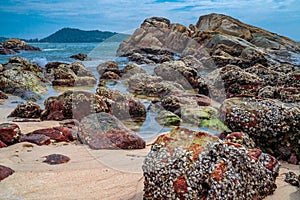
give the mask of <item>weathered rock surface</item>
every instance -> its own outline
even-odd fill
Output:
[[[184,89],[180,84],[170,81],[166,81],[162,79],[164,78],[148,74],[143,73],[139,74],[136,74],[132,76],[128,79],[128,88],[130,92],[134,94],[141,95],[149,97],[162,97],[166,95],[172,91],[183,91]]]
[[[41,136],[39,135],[44,135],[57,142],[69,142],[74,140],[73,136],[70,129],[67,128],[62,126],[58,126],[58,127],[49,128],[41,129],[36,130],[31,133],[31,135],[33,135],[37,134],[39,136],[31,136],[37,138]],[[45,138],[43,139],[42,137],[43,141]],[[47,144],[47,139],[46,142]]]
[[[12,169],[2,165],[0,165],[0,181],[6,178],[14,173],[14,169],[13,171]]]
[[[279,165],[277,160],[271,156],[262,152],[258,149],[248,149],[239,144],[220,140],[216,137],[204,132],[198,132],[178,127],[166,134],[159,136],[153,145],[143,164],[144,179],[144,199],[262,199],[273,193],[276,188],[275,180],[278,175]]]
[[[162,63],[168,61],[174,60],[176,56],[183,58],[188,56],[192,56],[198,60],[204,68],[212,70],[230,64],[236,65],[244,69],[252,66],[256,64],[268,65],[278,63],[294,63],[298,62],[292,57],[294,53],[299,54],[300,50],[300,44],[290,39],[270,32],[241,22],[229,16],[218,14],[210,14],[200,17],[196,25],[190,25],[188,28],[180,24],[172,23],[167,18],[154,17],[146,19],[141,25],[133,34],[133,35],[121,43],[117,52],[117,56],[126,56],[131,60],[137,63],[144,63],[148,64],[155,63]]]
[[[193,89],[197,90],[197,92],[201,94],[208,95],[208,87],[202,77],[198,74],[197,70],[192,68],[188,66],[182,61],[172,61],[170,62],[165,62],[160,65],[154,69],[155,74],[163,78],[163,80],[169,81],[173,81],[181,85],[184,89],[189,90],[193,90]]]
[[[108,61],[106,62],[101,64],[97,66],[97,70],[100,76],[100,78],[105,79],[119,79],[121,75],[121,72],[119,68],[117,63],[114,61]]]
[[[0,140],[0,148],[3,148],[8,146],[3,142]]]
[[[78,54],[76,54],[69,57],[77,60],[84,61],[91,60],[91,58],[89,58],[87,54],[81,53]]]
[[[122,93],[116,90],[112,90],[107,88],[103,88],[99,87],[96,91],[96,95],[98,95],[101,97],[107,99],[104,101],[108,102],[108,105],[110,110],[110,114],[114,115],[116,117],[121,120],[126,119],[138,119],[143,121],[146,117],[146,108],[141,102],[137,100],[132,96],[131,95]]]
[[[299,80],[295,77],[297,77],[297,70],[292,71],[289,73],[285,73],[278,71],[272,70],[271,68],[267,68],[259,64],[253,66],[246,69],[241,69],[240,67],[233,65],[227,65],[208,74],[203,77],[206,82],[208,86],[209,92],[209,96],[215,100],[221,102],[226,98],[242,96],[254,96],[268,98],[278,99],[284,102],[290,103],[293,102],[299,102],[299,92],[298,85]]]
[[[26,43],[26,42],[15,38],[11,38],[13,39],[5,40],[3,44],[0,43],[0,54],[12,54],[19,53],[20,50],[33,51],[42,51],[37,47],[35,47]]]
[[[87,145],[92,149],[140,149],[145,148],[145,141],[142,139],[134,132],[125,127],[123,123],[115,117],[109,114],[105,113],[96,113],[90,115],[86,117],[81,120],[81,132],[79,133],[79,137],[82,142]]]
[[[54,165],[66,163],[70,160],[70,158],[64,155],[58,154],[52,154],[44,157],[47,159],[42,162],[49,164],[50,165]]]
[[[19,142],[20,137],[21,133],[20,129],[18,125],[13,123],[4,123],[0,124],[0,140],[7,145],[11,145],[16,143]]]
[[[65,64],[53,63],[53,65],[51,65],[47,66],[47,70],[51,69],[52,68],[53,69],[52,73],[53,73],[54,80],[52,81],[52,85],[57,86],[88,86],[95,85],[96,83],[96,79],[92,72],[86,69],[86,67],[81,63],[83,62],[75,62],[71,64]]]
[[[108,103],[105,98],[101,97],[90,92],[82,91],[67,91],[62,94],[56,97],[50,97],[44,101],[45,108],[45,112],[44,110],[42,114],[42,119],[47,120],[55,120],[72,119],[74,118],[79,120],[88,115],[92,113],[101,112],[109,112],[111,111]]]
[[[47,136],[43,134],[28,134],[26,135],[22,135],[20,139],[20,142],[28,142],[36,144],[41,146],[42,145],[49,145],[51,142],[50,137]]]
[[[299,131],[300,123],[300,109],[298,104],[285,104],[277,100],[250,98],[231,98],[224,101],[222,106],[220,109],[220,117],[231,131],[241,131],[248,134],[263,151],[271,154],[279,159],[282,159],[289,162],[292,156],[295,164],[300,164],[300,148],[299,144],[300,136],[300,129]]]
[[[15,110],[13,111],[12,112],[8,117],[12,117],[27,118],[40,118],[42,110],[41,109],[39,105],[31,101],[30,101],[23,103],[19,104]]]
[[[0,88],[3,92],[15,95],[28,100],[35,100],[40,99],[42,94],[43,94],[48,90],[48,86],[49,82],[44,76],[44,70],[36,64],[30,62],[26,59],[19,57],[11,57],[8,63],[3,64],[4,69],[0,74]]]

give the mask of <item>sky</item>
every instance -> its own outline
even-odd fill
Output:
[[[1,0],[0,9],[0,36],[22,38],[26,39],[35,38],[43,38],[64,27],[77,28],[84,30],[97,30],[118,32],[125,33],[131,33],[147,18],[154,16],[165,17],[169,19],[174,23],[180,23],[184,25],[195,24],[200,16],[212,13],[217,13],[229,15],[241,21],[291,38],[300,42],[300,0],[198,0],[138,0],[134,1],[126,0]]]

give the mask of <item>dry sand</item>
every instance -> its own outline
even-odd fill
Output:
[[[143,176],[141,167],[144,159],[150,149],[150,146],[142,150],[133,150],[129,151],[121,150],[92,150],[83,145],[72,143],[64,143],[52,144],[48,146],[39,146],[29,143],[20,143],[6,148],[0,149],[0,164],[11,168],[16,172],[0,182],[0,199],[21,200],[29,199],[27,200],[60,199],[86,199],[113,200],[142,199],[143,191]],[[299,189],[284,182],[284,174],[289,171],[293,171],[300,175],[300,170],[299,166],[282,163],[280,170],[279,176],[276,181],[278,187],[274,194],[266,198],[268,200],[300,200],[300,193]],[[47,122],[34,122],[18,123],[21,129],[22,133],[27,133],[35,129],[57,126],[59,122],[49,121]],[[67,155],[71,159],[68,163],[57,165],[49,165],[43,162],[46,156],[53,153]],[[4,108],[0,105],[0,123],[8,121],[6,117],[11,111],[11,107]]]

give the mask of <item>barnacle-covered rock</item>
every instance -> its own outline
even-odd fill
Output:
[[[231,98],[224,101],[220,109],[220,117],[231,131],[241,131],[247,133],[262,150],[271,154],[278,158],[288,161],[290,157],[294,154],[296,155],[296,163],[299,164],[300,158],[300,148],[299,144],[300,138],[300,108],[298,104],[286,104],[276,100],[252,98]]]
[[[44,101],[45,106],[45,110],[42,114],[42,119],[47,120],[57,120],[70,119],[74,118],[79,120],[88,115],[92,113],[99,112],[110,112],[110,108],[106,99],[98,95],[94,94],[90,92],[82,91],[67,91],[62,94],[56,97],[50,97]]]
[[[275,180],[278,175],[279,165],[277,160],[271,156],[263,153],[258,149],[247,149],[239,144],[219,140],[218,138],[207,133],[189,130],[184,128],[176,127],[169,133],[159,136],[152,147],[143,164],[144,179],[144,199],[228,199],[262,199],[268,195],[273,193],[276,187]]]
[[[162,97],[168,94],[172,91],[184,91],[183,87],[179,84],[174,82],[164,80],[161,77],[143,73],[139,73],[141,74],[136,74],[132,76],[128,79],[128,88],[130,92],[139,95],[143,95],[149,97]]]
[[[41,109],[39,105],[31,101],[30,101],[23,103],[19,104],[15,110],[13,111],[12,112],[8,117],[12,117],[29,118],[39,118],[41,115],[42,110]]]
[[[79,137],[82,142],[87,145],[92,149],[140,149],[145,148],[145,141],[141,138],[134,132],[129,129],[119,120],[115,117],[109,114],[105,113],[96,113],[87,116],[81,120],[81,130],[79,133]]]
[[[52,72],[54,77],[54,80],[52,81],[52,85],[59,86],[90,86],[96,84],[96,79],[92,72],[86,69],[82,62],[75,62],[71,64],[66,64],[64,63],[60,64],[53,68]]]
[[[241,132],[232,132],[225,137],[225,141],[239,144],[245,147],[246,148],[255,148],[255,144],[253,140],[250,138],[248,134]]]
[[[143,121],[146,117],[146,107],[141,102],[137,100],[132,96],[128,94],[125,94],[119,91],[100,87],[96,89],[96,95],[98,95],[103,98],[105,98],[107,102],[109,102],[110,113],[115,116],[119,119],[121,120],[126,119],[138,119]]]
[[[174,61],[170,62],[165,62],[158,66],[154,69],[155,74],[163,78],[163,80],[169,81],[173,81],[181,85],[185,89],[190,90],[195,89],[200,93],[206,95],[208,94],[208,87],[205,83],[205,82],[199,75],[196,69],[194,69],[188,66],[182,61]]]
[[[244,95],[256,96],[258,91],[264,84],[262,79],[255,74],[249,73],[237,66],[233,65],[227,65],[220,69],[214,71],[208,74],[204,77],[207,82],[209,89],[209,93],[210,97],[216,100],[221,101],[229,97]]]
[[[146,70],[141,67],[141,66],[134,63],[131,63],[127,65],[121,70],[122,76],[122,78],[125,79],[129,78],[134,75],[137,74],[147,73],[146,72]]]

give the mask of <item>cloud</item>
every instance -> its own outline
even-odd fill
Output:
[[[94,29],[111,30],[120,32],[139,27],[145,18],[156,16],[160,16],[168,18],[173,22],[177,22],[187,25],[193,23],[195,24],[200,15],[208,14],[213,12],[227,14],[246,22],[263,27],[273,28],[273,31],[279,31],[272,24],[268,26],[267,22],[288,26],[290,20],[294,26],[297,20],[300,22],[300,2],[296,0],[200,0],[142,0],[138,1],[124,0],[96,0],[92,1],[82,0],[74,0],[70,1],[64,0],[53,0],[49,1],[33,0],[6,0],[0,4],[0,13],[10,13],[14,15],[26,16],[31,15],[39,19],[44,18],[47,22],[61,26],[77,26],[79,28]]]

